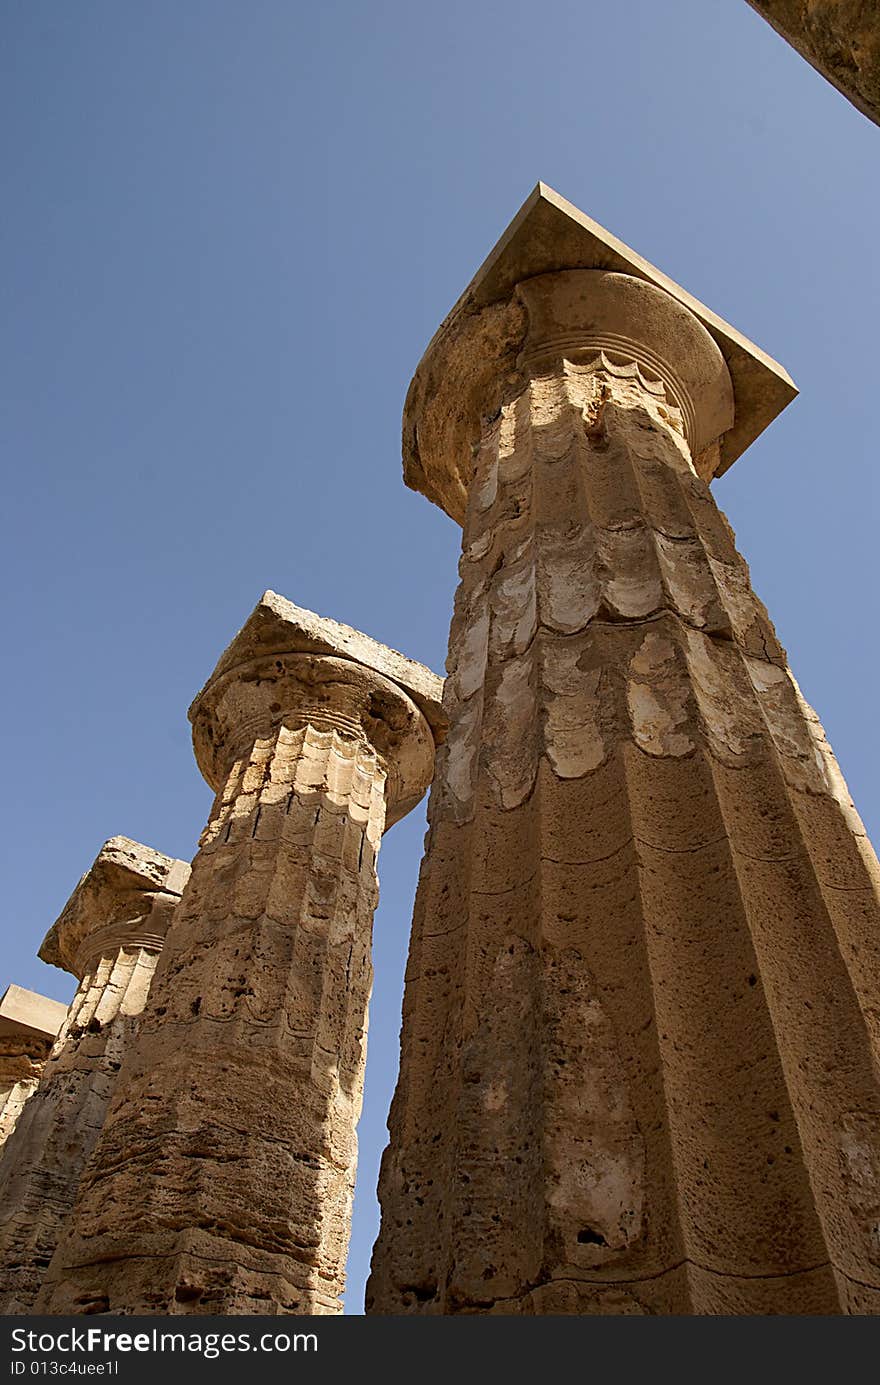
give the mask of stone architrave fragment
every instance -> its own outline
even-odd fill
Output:
[[[65,1005],[16,985],[10,985],[0,999],[0,1148],[4,1145],[13,1130],[25,1103],[35,1091],[55,1037],[68,1011]]]
[[[752,7],[820,73],[840,91],[861,113],[880,125],[880,8],[876,0],[748,0]]]
[[[383,831],[417,804],[431,781],[443,683],[432,672],[342,624],[320,618],[267,591],[190,709],[196,758],[216,797],[133,1050],[126,1062],[100,1139],[82,1180],[79,1198],[37,1308],[51,1313],[230,1314],[330,1314],[340,1312],[356,1159],[355,1129],[361,1106],[371,968],[372,919],[378,896],[375,863]]]
[[[0,1161],[0,1314],[29,1313],[74,1200],[81,1172],[98,1136],[124,1053],[136,1030],[164,938],[190,870],[189,866],[124,837],[114,837],[104,845],[40,947],[40,958],[75,975],[80,983],[36,1090],[22,1114]]]
[[[405,478],[464,526],[445,692],[449,737],[438,755],[406,982],[401,1069],[380,1180],[382,1218],[366,1303],[373,1313],[741,1314],[874,1313],[880,1310],[880,923],[877,863],[816,716],[804,701],[708,485],[795,394],[786,374],[745,339],[557,195],[540,184],[430,345],[410,388],[404,423]]]

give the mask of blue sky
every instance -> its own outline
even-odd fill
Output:
[[[7,788],[2,797],[6,931],[3,977],[66,1001],[72,979],[35,960],[39,941],[106,837],[121,833],[189,859],[211,802],[192,758],[185,708],[265,587],[351,624],[442,671],[460,543],[455,525],[401,482],[398,424],[407,385],[428,338],[536,181],[542,178],[750,336],[791,371],[802,395],[716,486],[807,698],[818,708],[869,830],[878,835],[875,576],[878,510],[876,421],[880,134],[740,0],[593,0],[301,3],[296,0],[3,0],[0,54],[0,139],[7,188],[2,226],[2,439],[5,462],[2,719]],[[374,1191],[397,1062],[402,972],[425,818],[422,809],[391,831],[382,848],[368,1070],[347,1310],[359,1313],[377,1215]]]

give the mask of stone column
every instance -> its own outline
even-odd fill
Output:
[[[85,1175],[68,1235],[53,1263],[39,1309],[55,1313],[327,1314],[340,1312],[356,1157],[355,1128],[361,1105],[371,967],[371,927],[377,896],[375,862],[383,830],[419,802],[432,775],[441,682],[431,672],[348,628],[313,615],[267,592],[191,708],[196,760],[217,795],[135,1047],[127,1061],[103,1133]]]
[[[16,985],[10,985],[0,999],[0,1149],[14,1129],[25,1103],[36,1089],[55,1037],[67,1014],[67,1006]]]
[[[877,1077],[880,969],[877,863],[816,717],[805,703],[708,484],[792,395],[790,381],[766,356],[550,190],[539,187],[430,346],[412,385],[405,415],[406,478],[463,523],[464,535],[446,684],[449,738],[438,759],[406,981],[401,1070],[380,1181],[382,1221],[367,1298],[370,1312],[628,1314],[873,1313],[880,1310],[880,1088]]]
[[[189,866],[122,836],[107,841],[41,945],[40,958],[76,975],[80,983],[36,1091],[24,1111],[0,1161],[0,1314],[29,1313],[75,1196],[82,1169],[97,1139],[124,1053],[132,1041],[168,927],[189,873]]]

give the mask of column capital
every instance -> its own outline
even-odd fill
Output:
[[[734,426],[734,398],[730,373],[717,343],[690,309],[662,289],[631,275],[601,270],[574,269],[533,276],[515,286],[515,300],[525,308],[524,336],[516,364],[521,373],[535,375],[558,368],[563,360],[595,367],[614,377],[628,379],[660,403],[679,410],[683,435],[694,458],[701,456]]]
[[[139,946],[160,952],[173,910],[190,875],[190,865],[122,836],[115,836],[105,843],[89,870],[84,875],[42,943],[38,954],[43,961],[69,971],[81,979],[97,956],[107,947]]]
[[[797,393],[792,380],[779,364],[643,258],[545,185],[539,183],[495,246],[429,344],[410,385],[404,413],[403,436],[404,480],[462,523],[472,471],[473,452],[482,427],[524,383],[524,373],[534,361],[529,338],[556,323],[556,345],[561,349],[605,351],[612,363],[639,348],[635,358],[649,379],[662,380],[683,414],[695,465],[705,480],[724,472]],[[548,283],[561,278],[563,271],[594,271],[567,279],[565,291]]]
[[[380,758],[387,773],[388,825],[405,815],[421,799],[432,777],[435,744],[443,739],[446,724],[440,706],[444,681],[426,668],[350,627],[298,607],[268,590],[226,651],[189,710],[196,761],[208,784],[217,791],[237,758],[248,752],[256,739],[272,734],[282,725],[291,731],[309,725],[366,743]]]

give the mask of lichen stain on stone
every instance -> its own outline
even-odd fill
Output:
[[[819,793],[829,792],[824,764],[821,760],[817,763],[816,748],[799,704],[797,691],[788,670],[744,654],[743,661],[756,695],[759,710],[775,748],[782,759],[787,779],[796,787]]]
[[[788,682],[786,671],[763,660],[754,659],[747,656],[745,660],[753,685],[758,694],[774,693],[778,691],[780,687]]]
[[[746,681],[743,676],[741,656],[726,646],[721,646],[705,635],[688,627],[683,627],[684,645],[692,690],[696,700],[700,717],[714,751],[722,756],[731,755],[738,759],[746,753],[750,736],[760,733],[755,709],[749,706],[746,696]]]
[[[641,528],[599,533],[597,537],[598,556],[605,574],[604,593],[608,605],[622,618],[643,618],[663,605],[663,592],[657,560],[647,530]]]
[[[805,699],[795,678],[788,669],[788,677],[813,746],[815,760],[822,781],[841,809],[847,823],[859,842],[859,848],[864,858],[866,850],[868,870],[874,878],[880,878],[880,870],[873,847],[867,837],[865,826],[857,810],[819,717],[811,705]]]
[[[727,635],[730,631],[730,624],[720,600],[718,590],[702,546],[696,543],[669,539],[654,530],[654,540],[663,582],[668,594],[671,608],[693,625]]]
[[[565,1242],[565,1258],[573,1265],[601,1264],[611,1252],[630,1245],[641,1236],[645,1189],[645,1144],[636,1121],[612,1023],[597,993],[595,981],[578,948],[545,951],[546,979],[544,989],[548,1038],[548,1078],[545,1136],[556,1176],[546,1191],[551,1224]]]
[[[621,1249],[639,1237],[641,1228],[643,1204],[644,1153],[638,1141],[633,1139],[625,1151],[616,1146],[610,1149],[593,1148],[581,1171],[581,1193],[588,1198],[590,1206],[589,1221],[602,1235],[611,1250]]]
[[[479,512],[486,512],[491,508],[497,498],[498,479],[497,432],[485,442],[480,451],[472,487],[472,506]]]
[[[709,566],[735,638],[745,651],[767,658],[773,662],[784,666],[784,656],[765,611],[752,592],[749,584],[748,575],[743,566],[719,561],[707,554]]]
[[[467,700],[483,686],[487,662],[490,619],[489,605],[484,593],[473,604],[470,621],[465,625],[463,634],[456,645],[456,659],[454,671],[451,676],[456,697],[462,701]]]
[[[515,807],[525,799],[531,791],[537,770],[537,749],[536,744],[537,710],[535,694],[532,684],[532,660],[526,657],[509,660],[503,667],[499,684],[483,719],[483,745],[487,770],[496,782],[501,806],[506,809]]]
[[[630,662],[627,689],[627,700],[634,738],[640,747],[651,755],[681,757],[694,749],[694,743],[682,729],[688,722],[688,691],[687,681],[679,665],[675,648],[671,641],[652,632],[647,634]]]
[[[504,567],[494,582],[490,599],[493,615],[491,644],[493,653],[502,652],[518,655],[523,653],[533,638],[537,627],[537,610],[535,572],[531,544],[529,544],[524,557],[516,568]]]
[[[602,598],[596,567],[596,549],[592,531],[585,526],[573,525],[568,531],[561,533],[544,530],[538,532],[538,579],[540,622],[546,628],[569,634],[582,630],[597,613]]]
[[[583,650],[581,641],[577,645],[547,640],[542,646],[542,685],[552,695],[545,700],[546,718],[544,730],[544,748],[551,765],[559,778],[579,778],[589,773],[604,762],[606,751],[599,717],[601,669],[580,670],[579,663]]]
[[[465,814],[472,811],[477,758],[480,740],[480,724],[482,712],[482,696],[475,696],[461,705],[451,726],[447,741],[437,755],[438,775],[437,782],[445,788]]]
[[[508,1089],[507,1082],[503,1079],[499,1079],[489,1085],[484,1095],[483,1102],[485,1109],[488,1113],[495,1113],[501,1110],[508,1102]]]
[[[523,421],[519,416],[523,411],[523,402],[519,400],[517,405],[503,407],[499,430],[498,455],[499,480],[506,485],[520,481],[530,473],[532,465],[531,448],[517,445],[519,433],[523,427]],[[525,430],[528,435],[528,426],[526,422]]]
[[[465,577],[465,572],[462,570],[465,564],[475,564],[481,562],[489,552],[493,544],[494,536],[491,530],[487,530],[473,541],[463,546],[462,557],[459,564],[460,576]]]
[[[876,1136],[876,1117],[851,1111],[842,1117],[836,1138],[843,1184],[857,1224],[861,1229],[865,1239],[864,1252],[873,1263],[880,1264],[880,1165],[878,1159]]]
[[[564,384],[555,374],[548,376],[532,378],[529,389],[529,401],[530,407],[527,427],[532,433],[533,444],[542,457],[549,458],[561,456],[568,450],[570,439],[567,427],[567,409],[568,401]]]

